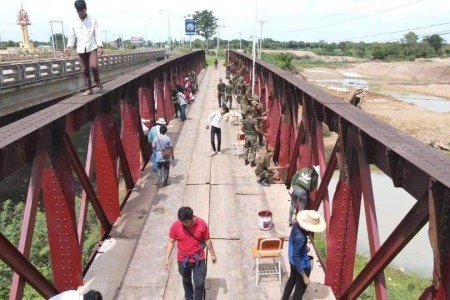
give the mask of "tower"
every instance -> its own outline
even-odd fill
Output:
[[[28,25],[31,25],[27,12],[23,9],[23,4],[18,14],[17,24],[20,25],[22,34],[22,42],[19,47],[27,49],[33,48],[33,46],[34,45],[30,44],[28,29]]]

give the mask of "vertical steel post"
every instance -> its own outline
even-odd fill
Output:
[[[46,154],[45,149],[48,147],[44,145],[48,139],[47,133],[43,131],[38,143],[35,151],[30,179],[24,213],[18,250],[22,253],[25,258],[29,258],[31,253],[32,239],[34,231],[36,218],[38,207],[42,181],[42,176]],[[25,283],[24,279],[20,277],[18,273],[14,273],[11,288],[9,299],[11,300],[18,299],[22,299],[23,297]]]
[[[140,158],[140,133],[139,128],[141,125],[139,114],[137,87],[134,83],[130,83],[125,92],[125,99],[120,99],[122,109],[121,120],[121,139],[134,183],[140,178],[141,163]]]
[[[52,264],[53,278],[56,288],[61,291],[72,289],[76,289],[83,283],[81,261],[81,250],[78,240],[75,211],[75,194],[71,166],[70,168],[69,157],[63,139],[65,128],[65,120],[62,119],[52,125],[52,143],[51,147],[47,149],[48,156],[45,162],[42,183],[42,187],[49,241]]]
[[[165,74],[164,73],[165,78],[164,85],[164,94],[165,102],[164,100],[165,105],[166,115],[169,117],[166,120],[167,124],[172,119],[175,113],[174,107],[172,102],[171,93],[172,83],[171,74],[172,74],[171,70],[167,70]]]
[[[341,175],[338,182],[333,200],[332,209],[332,214],[330,219],[327,243],[327,272],[325,276],[325,283],[331,287],[337,298],[339,298],[347,287],[352,283],[353,279],[354,265],[356,253],[356,245],[359,222],[361,193],[361,189],[359,173],[354,164],[357,166],[357,161],[348,156],[353,152],[355,134],[348,128],[346,124],[341,120],[339,128],[338,147],[337,157]]]
[[[95,171],[97,182],[97,192],[103,208],[108,218],[109,223],[113,224],[120,214],[117,168],[117,157],[118,159],[113,116],[112,113],[103,112],[95,118],[96,140],[94,147]]]
[[[168,121],[165,110],[164,91],[164,84],[162,76],[158,77],[160,78],[155,79],[156,90],[157,104],[157,108],[156,115],[157,119],[162,118],[164,118],[168,124],[169,119]]]

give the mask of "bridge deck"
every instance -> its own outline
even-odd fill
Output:
[[[108,239],[104,242],[99,253],[85,278],[84,290],[95,289],[101,291],[105,299],[183,299],[183,290],[175,259],[169,272],[163,269],[163,262],[170,224],[176,219],[177,209],[183,205],[192,207],[195,214],[208,222],[218,261],[215,265],[208,261],[206,299],[279,299],[289,274],[287,251],[288,242],[285,242],[282,259],[282,285],[278,283],[277,276],[262,278],[256,287],[254,264],[251,253],[251,247],[259,237],[284,236],[287,240],[290,230],[287,221],[289,197],[284,185],[275,184],[264,188],[257,184],[253,168],[244,165],[242,158],[237,159],[233,145],[240,127],[226,123],[222,130],[222,155],[208,156],[210,152],[209,131],[205,130],[205,121],[208,115],[217,108],[216,87],[219,77],[224,75],[224,70],[221,66],[218,71],[208,68],[200,74],[200,90],[194,104],[189,105],[186,122],[172,121],[169,126],[169,134],[175,142],[175,160],[170,169],[170,185],[157,189],[156,176],[148,165]],[[324,273],[317,260],[311,276],[312,283],[303,299],[334,299],[330,289],[323,285]],[[258,227],[258,211],[270,209],[273,213],[274,227],[271,231],[261,231]]]

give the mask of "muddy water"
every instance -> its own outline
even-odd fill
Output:
[[[368,90],[372,90],[371,79],[356,72],[335,72],[331,70],[322,68],[318,68],[316,69],[305,69],[304,73],[316,73],[315,79],[309,79],[308,81],[325,88],[332,90],[343,92],[349,92],[361,88]],[[438,97],[414,93],[401,92],[388,90],[381,87],[377,87],[372,91],[386,96],[390,96],[402,101],[416,105],[430,111],[444,113],[450,112],[450,100]],[[324,78],[317,78],[322,73]],[[340,77],[342,76],[346,78],[333,78],[336,77]]]
[[[376,173],[372,173],[372,180],[379,231],[381,244],[385,241],[399,223],[417,201],[402,189],[394,187],[390,178],[383,174]],[[431,277],[433,265],[433,257],[428,235],[428,222],[424,227],[397,256],[390,265],[396,268],[401,267],[408,271],[419,273],[422,276]],[[363,203],[361,209],[360,222],[358,235],[357,248],[358,253],[368,257],[370,256],[366,222]],[[334,191],[338,177],[338,173],[335,173],[331,182],[329,192],[330,198],[334,195]]]
[[[419,94],[391,92],[392,91],[381,91],[382,94],[386,94],[400,100],[405,102],[414,104],[425,109],[430,111],[443,113],[450,112],[450,100],[442,98],[433,96]]]

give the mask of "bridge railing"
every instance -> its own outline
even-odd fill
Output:
[[[22,184],[26,178],[18,174],[29,174],[29,184],[24,188],[24,212],[20,237],[16,245],[8,238],[5,231],[0,232],[0,259],[15,272],[11,286],[10,299],[22,299],[25,282],[47,299],[63,290],[74,289],[83,284],[83,274],[89,264],[83,265],[83,247],[86,240],[87,221],[90,211],[96,221],[100,224],[103,237],[107,236],[118,217],[142,171],[149,160],[151,150],[144,135],[142,124],[151,127],[161,116],[170,122],[174,113],[170,90],[175,84],[184,82],[184,78],[189,70],[201,71],[205,59],[203,50],[154,63],[105,83],[102,91],[91,96],[76,95],[0,129],[0,186]],[[30,258],[37,214],[45,217],[52,277],[47,279]],[[133,56],[118,56],[110,59],[124,62]],[[5,279],[0,284],[9,286]]]
[[[6,63],[0,64],[0,89],[2,88],[20,85],[26,83],[37,82],[43,80],[55,78],[80,73],[79,58],[68,58],[66,59],[53,59],[34,61],[30,61],[16,62],[9,64]],[[99,68],[106,68],[119,66],[130,63],[154,60],[158,58],[164,58],[166,54],[165,50],[156,50],[152,51],[140,52],[133,53],[99,56]]]
[[[269,109],[266,127],[268,145],[275,147],[274,160],[285,168],[279,173],[288,187],[295,172],[303,167],[320,166],[321,183],[308,205],[310,209],[318,209],[322,204],[327,225],[327,248],[325,284],[329,285],[338,299],[355,299],[374,281],[377,299],[388,299],[383,270],[428,221],[431,246],[434,254],[433,284],[422,293],[425,298],[450,299],[450,157],[424,144],[375,118],[354,106],[309,84],[298,76],[262,61],[257,61],[255,69],[255,90],[260,96],[260,101],[265,108]],[[373,193],[370,165],[374,165],[391,178],[395,187],[402,188],[416,199],[416,203],[385,241],[381,245],[375,208],[377,203]],[[354,271],[360,210],[363,203],[371,258],[361,272],[354,279]],[[242,71],[245,80],[251,79],[252,61],[250,56],[231,51],[229,57],[232,69]],[[329,159],[325,158],[323,124],[339,136]],[[331,205],[328,194],[331,178],[337,167],[339,171],[339,177]],[[395,199],[391,207],[395,210],[395,202],[402,199]]]

